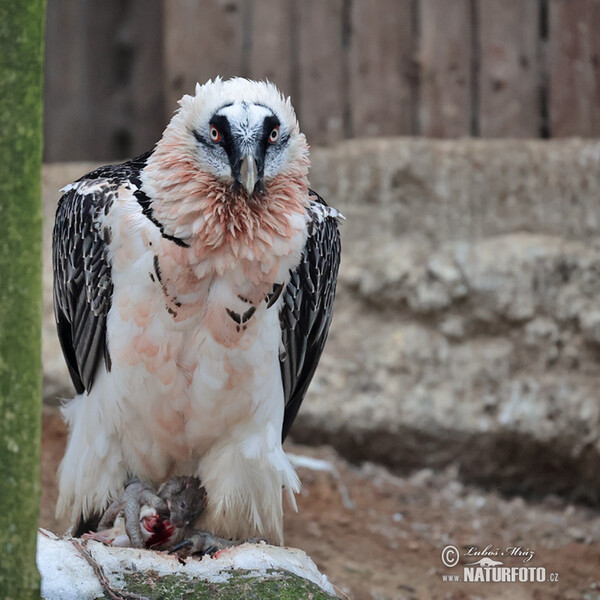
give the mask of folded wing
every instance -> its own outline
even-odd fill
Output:
[[[311,206],[309,210],[312,218],[305,247],[299,265],[291,275],[290,281],[283,293],[283,300],[280,316],[283,352],[279,355],[285,400],[285,408],[282,437],[285,438],[297,414],[314,374],[326,341],[332,316],[341,249],[337,221],[340,214],[329,206],[315,193],[311,191]]]

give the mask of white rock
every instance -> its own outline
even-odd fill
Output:
[[[127,573],[140,573],[152,571],[153,576],[180,575],[184,578],[219,583],[227,582],[237,571],[244,571],[244,576],[266,578],[276,573],[287,572],[308,580],[333,596],[335,592],[327,577],[320,573],[313,561],[300,549],[271,546],[266,544],[245,544],[219,552],[217,558],[187,559],[183,565],[176,557],[163,552],[108,546],[92,540],[86,541],[61,538],[46,530],[40,530],[38,534],[37,562],[42,582],[42,597],[47,600],[92,600],[102,596],[104,590],[93,568],[81,554],[76,544],[82,544],[100,567],[112,588],[119,589],[123,584],[123,576]]]

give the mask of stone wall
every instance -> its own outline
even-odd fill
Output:
[[[600,142],[433,141],[401,139],[388,141],[357,141],[313,153],[312,185],[346,215],[338,308],[327,353],[293,434],[297,440],[328,441],[356,459],[367,457],[404,470],[426,466],[437,468],[458,461],[463,476],[511,492],[558,493],[595,503],[600,497],[600,244]]]
[[[379,461],[401,471],[458,464],[463,478],[499,488],[507,493],[557,494],[592,503],[600,501],[600,260],[600,143],[574,140],[550,142],[391,139],[387,140],[357,140],[313,152],[312,187],[347,216],[342,228],[343,254],[336,312],[325,356],[291,434],[296,441],[332,444],[351,459]],[[45,327],[47,397],[65,393],[65,375],[51,321]],[[52,214],[57,187],[85,172],[89,165],[47,165],[45,172],[47,213]],[[50,289],[51,275],[46,272],[46,290]]]

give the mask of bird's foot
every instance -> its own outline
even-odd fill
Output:
[[[168,510],[166,502],[158,495],[153,487],[134,478],[126,487],[121,496],[108,507],[101,519],[98,526],[98,532],[111,527],[118,515],[122,512],[124,517],[126,534],[129,538],[132,547],[143,548],[146,544],[140,524],[140,512],[142,507],[146,506],[162,515],[167,514]]]
[[[222,538],[205,531],[193,531],[188,537],[173,547],[168,553],[175,554],[181,558],[185,558],[195,554],[207,555],[213,557],[222,550],[247,543],[259,543],[264,542],[269,543],[266,538],[249,538],[242,540],[235,540]]]
[[[188,557],[195,554],[214,556],[219,551],[239,544],[240,542],[219,537],[204,531],[192,531],[188,537],[173,547],[168,553],[175,554],[181,558]]]

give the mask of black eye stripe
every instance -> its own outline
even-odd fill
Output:
[[[230,159],[233,163],[237,158],[237,151],[234,143],[230,125],[227,117],[220,115],[215,115],[210,119],[209,125],[212,125],[217,128],[221,136],[221,140],[216,144],[222,144],[226,151]]]
[[[201,144],[205,146],[210,146],[212,142],[210,142],[201,135],[198,131],[194,130],[191,131],[191,132],[197,141]]]
[[[260,145],[263,158],[270,148],[275,146],[270,142],[269,138],[272,131],[275,127],[280,127],[280,122],[278,118],[274,115],[270,115],[264,118],[262,134]]]
[[[228,118],[222,115],[215,114],[209,121],[209,127],[214,126],[219,132],[221,136],[220,140],[216,142],[211,140],[210,144],[212,147],[219,146],[223,147],[228,157],[234,178],[239,174],[239,167],[241,158],[239,154],[240,150],[238,146],[234,141],[230,124]]]
[[[263,125],[263,137],[268,138],[270,135],[273,129],[280,126],[280,121],[276,116],[273,115],[265,117]]]
[[[215,127],[219,131],[221,135],[224,139],[229,138],[231,141],[231,128],[227,117],[220,115],[214,115],[209,122],[209,124]]]
[[[239,180],[240,172],[242,144],[234,138],[229,120],[225,115],[214,114],[209,122],[208,137],[198,131],[190,129],[190,133],[194,136],[198,143],[214,152],[219,152],[221,147],[226,152],[234,179]],[[262,177],[266,157],[268,153],[282,150],[288,143],[291,137],[290,132],[280,130],[276,140],[271,140],[270,136],[275,128],[280,128],[281,124],[277,116],[271,114],[264,118],[256,150],[256,157],[259,176]],[[211,138],[210,131],[211,126],[215,127],[221,135],[221,139],[217,141]]]

